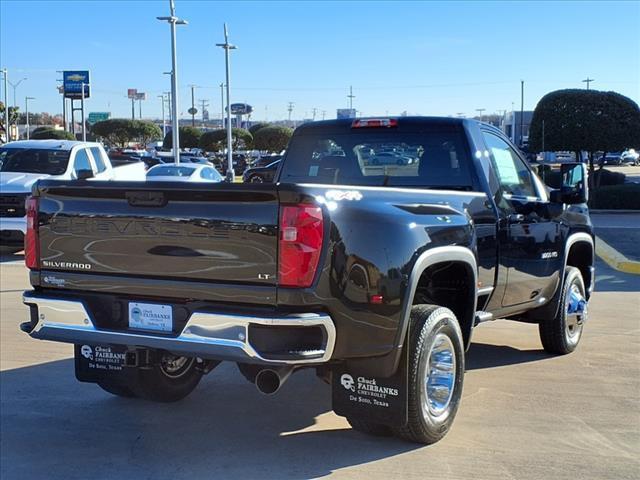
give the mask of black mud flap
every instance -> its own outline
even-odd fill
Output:
[[[92,345],[85,344],[81,345],[75,345],[75,374],[78,381],[85,382],[96,383],[99,381],[108,379],[115,382],[124,382],[134,368],[129,368],[137,366],[138,360],[138,352],[134,350],[130,350],[127,346],[115,345]]]
[[[359,374],[356,370],[349,369],[348,365],[342,365],[335,367],[332,371],[332,404],[334,412],[338,415],[353,418],[360,418],[369,422],[398,427],[406,425],[407,419],[408,388],[406,352],[403,352],[399,367],[393,376],[385,378]]]

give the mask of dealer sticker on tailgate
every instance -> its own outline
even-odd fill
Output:
[[[171,332],[173,328],[172,315],[172,307],[168,305],[153,304],[129,302],[129,328],[131,328],[167,332]]]

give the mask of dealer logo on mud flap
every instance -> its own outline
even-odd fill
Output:
[[[131,315],[131,319],[138,323],[142,321],[142,312],[140,308],[136,307],[133,307],[130,314]]]
[[[344,388],[353,392],[355,392],[355,384],[354,380],[352,376],[348,374],[343,374],[341,377],[341,384]]]
[[[88,345],[82,345],[81,350],[81,355],[85,358],[89,360],[93,360],[93,353],[92,348]]]

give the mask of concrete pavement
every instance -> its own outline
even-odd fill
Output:
[[[0,476],[5,480],[35,478],[59,479],[114,478],[192,479],[213,478],[307,479],[328,476],[350,479],[428,478],[451,479],[638,479],[640,468],[640,276],[622,274],[598,263],[598,291],[590,304],[590,320],[578,351],[558,358],[543,353],[535,326],[502,321],[482,325],[474,332],[474,341],[468,356],[463,401],[453,429],[443,441],[431,447],[422,447],[391,438],[368,437],[351,430],[345,420],[330,411],[330,389],[310,372],[296,373],[275,397],[263,397],[243,379],[232,364],[224,364],[209,374],[191,396],[178,404],[157,404],[111,397],[94,385],[76,383],[73,372],[72,346],[33,340],[18,330],[18,324],[27,317],[19,296],[27,284],[26,270],[22,266],[3,264],[0,268],[0,400]]]

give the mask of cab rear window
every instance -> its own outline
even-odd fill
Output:
[[[467,189],[472,189],[470,160],[463,133],[455,130],[414,133],[400,133],[394,130],[376,131],[371,130],[365,133],[324,135],[320,132],[295,136],[291,140],[280,178],[280,182],[381,186],[404,186]]]

